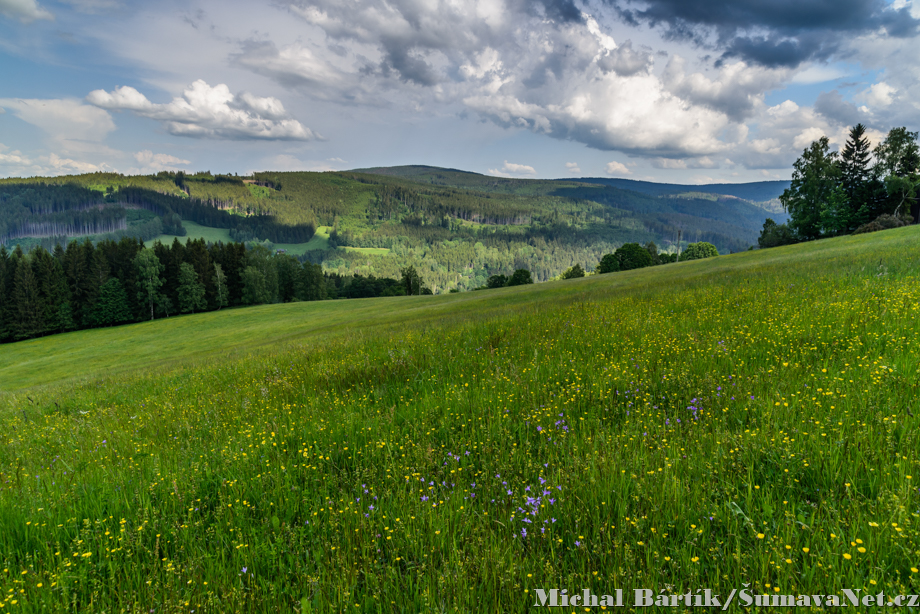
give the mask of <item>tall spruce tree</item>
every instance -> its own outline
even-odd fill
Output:
[[[45,317],[48,333],[57,333],[72,330],[74,326],[71,309],[69,290],[61,263],[43,248],[39,247],[32,252],[33,260],[33,267],[40,286],[41,293],[45,303],[46,310]]]
[[[849,136],[842,151],[838,162],[840,170],[840,181],[850,214],[846,216],[837,215],[834,219],[846,218],[847,225],[841,232],[847,232],[868,221],[873,214],[875,207],[874,199],[876,184],[872,181],[870,164],[871,158],[871,145],[866,134],[866,127],[860,123],[851,128]],[[835,200],[833,208],[838,211],[842,204],[838,195],[827,200]]]
[[[14,331],[13,337],[18,340],[40,336],[46,332],[46,307],[37,278],[36,279],[30,259],[25,258],[18,265],[14,282],[13,295],[14,312],[13,327]]]
[[[112,277],[100,287],[97,300],[91,312],[89,319],[92,326],[102,327],[130,322],[132,318],[127,295],[119,279]]]

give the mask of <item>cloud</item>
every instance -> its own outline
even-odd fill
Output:
[[[683,159],[663,158],[659,157],[651,160],[651,164],[654,168],[673,170],[696,169],[706,169],[717,168],[718,164],[708,157],[704,156],[699,158]]]
[[[155,154],[150,150],[143,150],[134,154],[135,160],[144,168],[156,172],[163,170],[179,170],[178,165],[186,165],[190,164],[190,160],[186,160],[167,154]]]
[[[184,91],[183,96],[174,98],[170,103],[154,104],[132,87],[122,86],[111,92],[100,90],[92,91],[85,100],[98,107],[110,110],[129,110],[140,116],[160,121],[168,132],[176,136],[237,140],[311,140],[319,137],[286,112],[280,100],[271,97],[261,98],[245,92],[234,96],[225,83],[212,87],[202,80],[197,80]]]
[[[621,76],[627,77],[640,72],[646,72],[653,67],[653,56],[651,52],[645,50],[633,51],[631,41],[627,40],[617,48],[607,51],[598,60],[598,65],[604,73],[612,71]]]
[[[120,0],[64,0],[62,1],[72,6],[81,13],[96,14],[112,10],[118,8],[120,4]]]
[[[563,140],[573,140],[604,151],[616,150],[638,156],[693,157],[717,154],[733,147],[737,139],[733,124],[754,116],[766,91],[779,87],[792,71],[754,66],[742,61],[726,62],[715,73],[690,70],[682,59],[673,57],[665,71],[655,70],[655,53],[628,40],[616,41],[598,21],[603,12],[596,3],[586,2],[577,18],[569,2],[533,3],[524,0],[435,2],[354,0],[346,4],[332,0],[289,0],[284,4],[303,22],[309,35],[287,44],[250,40],[241,44],[232,62],[316,99],[410,110],[414,114],[472,111],[504,128],[528,130]]]
[[[565,165],[568,171],[574,174],[579,174],[582,172],[579,167],[578,163],[572,162],[566,162]]]
[[[892,96],[897,93],[897,89],[892,87],[883,81],[870,86],[865,95],[866,98],[870,105],[881,107],[885,107],[890,106],[893,100]]]
[[[351,70],[340,61],[332,62],[318,56],[316,52],[298,41],[278,48],[273,42],[248,40],[241,44],[240,51],[231,55],[231,60],[235,64],[272,79],[287,87],[307,87],[314,96],[327,99],[330,95],[354,99],[363,90],[356,73],[350,74]]]
[[[830,92],[823,92],[817,97],[814,106],[815,111],[834,124],[840,126],[851,126],[869,119],[854,104],[845,100],[838,90],[834,90]]]
[[[789,82],[796,84],[810,84],[821,83],[838,79],[848,76],[849,73],[841,68],[818,64],[813,64],[795,74]]]
[[[494,169],[489,169],[488,173],[495,176],[506,177],[536,176],[536,170],[532,166],[513,163],[510,163],[506,160],[500,170]]]
[[[723,60],[738,58],[750,63],[773,67],[795,67],[809,60],[825,60],[841,52],[853,37],[865,33],[882,31],[892,37],[902,38],[916,36],[920,22],[911,13],[908,5],[895,6],[878,0],[840,0],[836,2],[804,2],[800,0],[778,0],[771,2],[756,0],[642,0],[641,4],[628,0],[609,0],[623,21],[635,25],[642,23],[661,28],[668,39],[689,41],[700,46],[721,52]]]
[[[0,142],[0,176],[13,177],[40,176],[55,176],[113,170],[108,165],[92,163],[59,156],[55,153],[31,158],[20,151],[13,150]]]
[[[54,18],[52,14],[43,8],[39,6],[35,0],[0,0],[0,15],[13,19],[15,19],[27,24],[37,20],[53,20]]]
[[[685,70],[685,60],[679,56],[674,56],[669,60],[663,75],[663,81],[668,90],[682,99],[701,105],[723,113],[734,121],[739,122],[749,117],[753,114],[758,102],[762,101],[764,92],[779,86],[786,80],[790,73],[788,69],[774,69],[748,66],[745,62],[724,63],[714,78],[710,78],[699,72],[687,74]]]
[[[605,173],[612,175],[628,175],[632,172],[623,164],[619,162],[615,161],[610,161],[606,166]]]
[[[116,127],[108,112],[93,106],[86,105],[76,99],[20,99],[0,99],[0,106],[11,110],[20,119],[41,129],[57,142],[71,149],[84,149],[86,144],[100,143]]]

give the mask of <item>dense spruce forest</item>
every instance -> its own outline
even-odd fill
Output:
[[[10,253],[0,245],[0,344],[80,329],[104,327],[182,314],[217,310],[228,307],[289,302],[433,294],[422,274],[412,266],[400,268],[398,278],[338,274],[323,271],[322,266],[281,253],[273,253],[263,246],[220,242],[207,244],[201,238],[182,243],[176,237],[170,246],[156,240],[150,248],[136,238],[124,237],[120,240],[70,242],[66,248],[57,243],[51,253],[39,245],[27,253],[18,246]],[[603,274],[677,262],[678,254],[661,253],[652,242],[642,246],[631,242],[602,257],[594,272]],[[530,270],[521,267],[508,276],[500,274],[490,276],[479,290],[534,283]],[[703,242],[690,245],[679,257],[681,261],[718,256],[715,246]],[[585,276],[585,270],[577,263],[560,275],[561,280]]]
[[[303,265],[296,258],[272,253],[259,246],[249,249],[241,243],[206,245],[203,240],[191,240],[184,244],[176,239],[168,246],[156,241],[152,248],[145,248],[141,241],[126,237],[117,242],[112,240],[72,242],[65,248],[58,244],[51,253],[40,246],[25,254],[18,246],[10,253],[0,245],[0,343],[79,329],[100,327],[234,306],[336,297],[342,286],[338,279],[325,277],[320,266],[307,263]]]

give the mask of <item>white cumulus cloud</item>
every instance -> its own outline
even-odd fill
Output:
[[[24,154],[18,150],[12,150],[0,142],[0,176],[13,177],[40,176],[56,176],[114,170],[106,164],[96,164],[89,162],[60,156],[55,153],[33,157]]]
[[[110,92],[99,90],[91,91],[86,100],[99,108],[111,110],[129,110],[140,116],[160,121],[169,133],[180,136],[238,140],[256,139],[267,140],[310,140],[321,138],[288,114],[280,100],[270,97],[259,97],[245,92],[238,95],[232,94],[226,84],[211,86],[203,80],[197,80],[186,89],[181,97],[175,97],[171,102],[163,104],[153,103],[137,90],[129,86],[121,86]]]
[[[534,176],[536,175],[536,171],[533,166],[511,163],[506,160],[501,169],[489,169],[489,174],[502,177],[511,177]]]
[[[570,173],[579,174],[582,172],[578,164],[574,162],[568,162],[564,164]]]
[[[616,161],[610,161],[606,166],[605,173],[612,175],[626,175],[631,174],[631,170],[627,168],[624,164]]]
[[[180,165],[186,165],[191,164],[189,160],[182,159],[172,155],[159,153],[154,153],[150,150],[143,150],[132,155],[140,165],[149,172],[151,171],[155,172],[163,170],[178,170]]]

